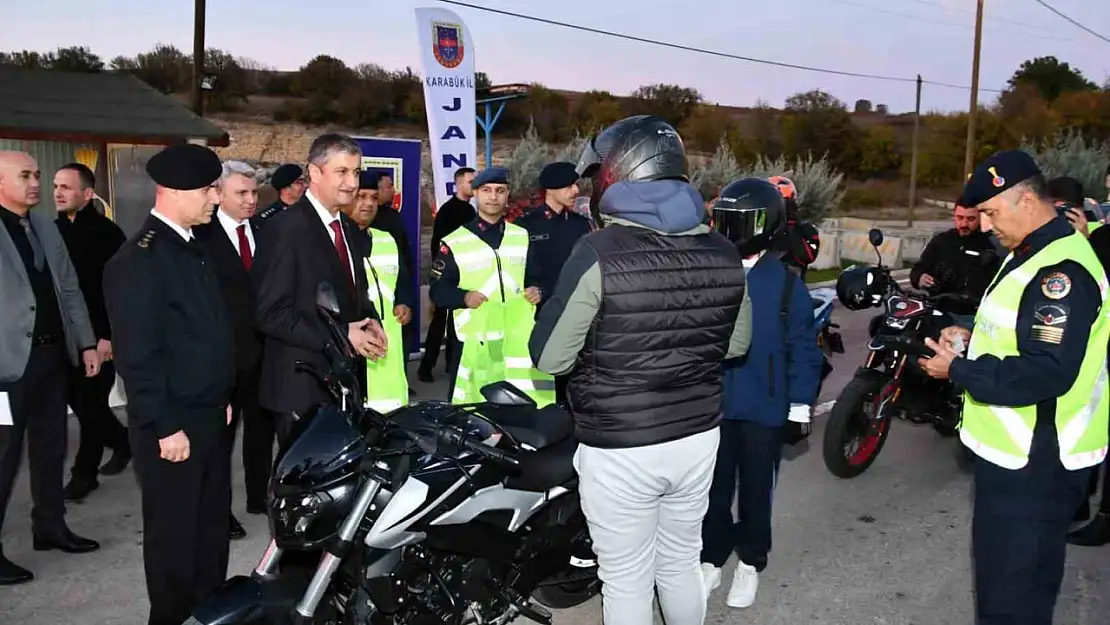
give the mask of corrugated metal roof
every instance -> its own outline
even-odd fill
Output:
[[[33,70],[12,66],[0,66],[0,136],[27,139],[82,139],[95,138],[105,142],[165,144],[187,139],[205,139],[210,145],[227,146],[229,138],[222,128],[198,116],[172,97],[161,93],[129,74],[113,73],[75,73],[44,70]]]

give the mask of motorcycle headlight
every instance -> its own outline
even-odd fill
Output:
[[[271,533],[279,547],[300,550],[311,550],[319,547],[335,535],[354,502],[357,480],[345,480],[326,490],[293,494],[281,497],[275,497],[271,500],[269,514]]]
[[[903,330],[907,325],[910,319],[897,319],[892,317],[886,319],[885,325],[889,328],[899,330]]]

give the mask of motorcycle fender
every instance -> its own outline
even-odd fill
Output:
[[[229,579],[193,610],[193,616],[183,625],[284,625],[291,622],[290,615],[306,586],[304,580],[285,577],[263,578],[236,576]]]

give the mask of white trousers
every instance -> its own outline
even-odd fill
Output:
[[[702,625],[707,607],[700,570],[701,535],[720,437],[718,427],[703,433],[656,445],[623,449],[605,449],[580,445],[573,461],[579,476],[581,500],[597,558],[602,589],[605,625],[652,625],[654,589],[658,588],[662,611],[668,625]]]

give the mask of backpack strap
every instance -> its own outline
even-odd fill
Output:
[[[792,294],[792,280],[795,276],[791,270],[783,264],[784,278],[780,306],[780,313],[785,337],[788,332],[788,322],[789,306]]]

